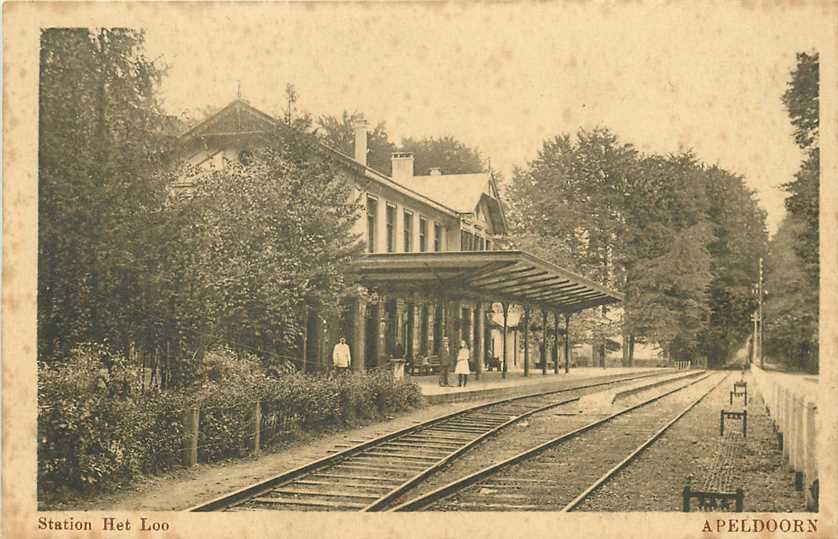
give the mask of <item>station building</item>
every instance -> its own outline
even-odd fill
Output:
[[[348,270],[365,292],[346,299],[346,314],[339,320],[324,319],[317,313],[308,311],[302,348],[303,368],[309,371],[328,369],[332,346],[342,334],[350,345],[354,372],[387,365],[399,342],[410,365],[434,364],[444,337],[455,355],[461,339],[469,344],[479,374],[486,366],[501,364],[505,372],[513,354],[528,374],[531,365],[539,365],[545,373],[549,363],[557,373],[570,348],[565,329],[573,312],[621,301],[622,295],[529,253],[506,249],[507,224],[498,187],[492,173],[448,174],[438,169],[415,172],[413,154],[402,152],[392,153],[392,177],[367,167],[367,125],[360,121],[355,127],[354,156],[323,145],[323,149],[351,179],[365,211],[354,227],[365,243],[365,254],[353,261]],[[179,137],[179,159],[199,169],[221,168],[229,161],[238,160],[276,130],[281,122],[238,98]],[[508,334],[509,308],[515,304],[523,314],[514,339],[529,342],[529,326],[538,320],[544,344],[532,355],[525,343],[523,358],[518,358]],[[174,183],[174,189],[191,189],[190,180],[182,179]]]

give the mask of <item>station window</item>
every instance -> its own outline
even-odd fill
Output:
[[[375,253],[376,239],[377,207],[377,200],[372,197],[367,197],[367,253]]]
[[[441,236],[442,232],[442,227],[438,224],[434,223],[434,252],[440,252],[442,248],[442,240]]]
[[[408,253],[412,251],[413,221],[413,214],[405,209],[404,214],[404,252]]]
[[[386,218],[387,252],[392,253],[396,251],[395,225],[396,217],[396,208],[393,206],[388,204],[386,208]]]
[[[477,241],[477,237],[470,233],[465,231],[461,231],[461,251],[472,251],[477,250],[478,246]]]
[[[419,251],[424,253],[427,249],[427,219],[420,217],[419,220]]]

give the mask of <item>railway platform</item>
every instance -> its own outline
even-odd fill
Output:
[[[507,372],[507,378],[503,379],[500,372],[483,372],[478,381],[472,373],[466,387],[457,387],[457,375],[449,374],[449,386],[445,387],[439,385],[439,375],[409,377],[412,381],[418,384],[427,403],[432,404],[459,402],[519,395],[551,389],[559,389],[586,380],[610,376],[648,372],[662,372],[667,369],[655,368],[582,368],[572,368],[566,375],[562,370],[558,375],[550,371],[545,375],[539,370],[532,370],[528,377],[524,377],[522,372]]]

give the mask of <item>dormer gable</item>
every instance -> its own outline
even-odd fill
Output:
[[[277,123],[272,117],[260,111],[242,99],[236,99],[219,111],[204,120],[179,137],[182,143],[188,142],[194,139],[204,139],[216,137],[242,136],[256,134],[267,134],[276,127]]]

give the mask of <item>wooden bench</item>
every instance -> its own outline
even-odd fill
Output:
[[[429,375],[438,373],[440,370],[440,361],[439,356],[435,355],[431,356],[417,356],[411,363],[409,371],[411,375]]]

